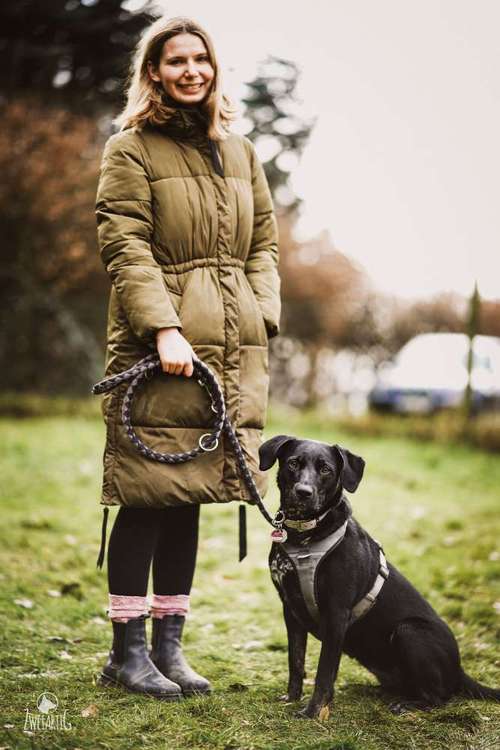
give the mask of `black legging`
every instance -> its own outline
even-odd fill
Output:
[[[151,560],[153,564],[153,592],[162,595],[189,594],[195,569],[198,539],[199,505],[186,506],[158,509],[121,507],[118,511],[109,540],[107,564],[109,592],[113,594],[135,596],[146,596]]]

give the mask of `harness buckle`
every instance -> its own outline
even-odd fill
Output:
[[[199,439],[199,446],[202,450],[206,452],[210,452],[214,450],[218,447],[218,438],[216,438],[211,445],[204,445],[204,439],[212,437],[210,433],[204,433]]]

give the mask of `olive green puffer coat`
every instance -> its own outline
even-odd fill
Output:
[[[236,429],[250,468],[263,495],[266,488],[265,476],[258,471],[258,450],[267,407],[268,377],[268,338],[278,333],[280,307],[276,224],[268,184],[251,142],[234,133],[218,146],[224,177],[215,172],[206,136],[197,119],[179,109],[170,127],[129,129],[110,137],[104,150],[96,206],[99,243],[103,261],[112,281],[109,307],[106,376],[122,371],[155,349],[156,331],[164,327],[178,326],[198,356],[214,371],[223,389],[229,417]],[[171,466],[147,460],[132,446],[121,423],[120,407],[126,384],[104,397],[103,411],[107,428],[102,504],[147,507],[249,499],[229,446],[222,440],[217,449],[185,464]],[[212,414],[206,392],[192,379],[162,374],[149,380],[134,401],[132,422],[140,438],[150,447],[163,452],[186,451],[197,445],[200,436],[210,428]]]

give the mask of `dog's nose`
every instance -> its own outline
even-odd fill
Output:
[[[313,494],[313,489],[310,485],[302,484],[297,484],[295,487],[295,492],[296,496],[303,500],[307,500],[311,498]]]

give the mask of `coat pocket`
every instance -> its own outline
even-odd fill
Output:
[[[240,345],[263,346],[267,346],[268,342],[267,330],[263,314],[254,292],[245,274],[241,273],[236,276],[238,283],[237,296],[239,308]]]

